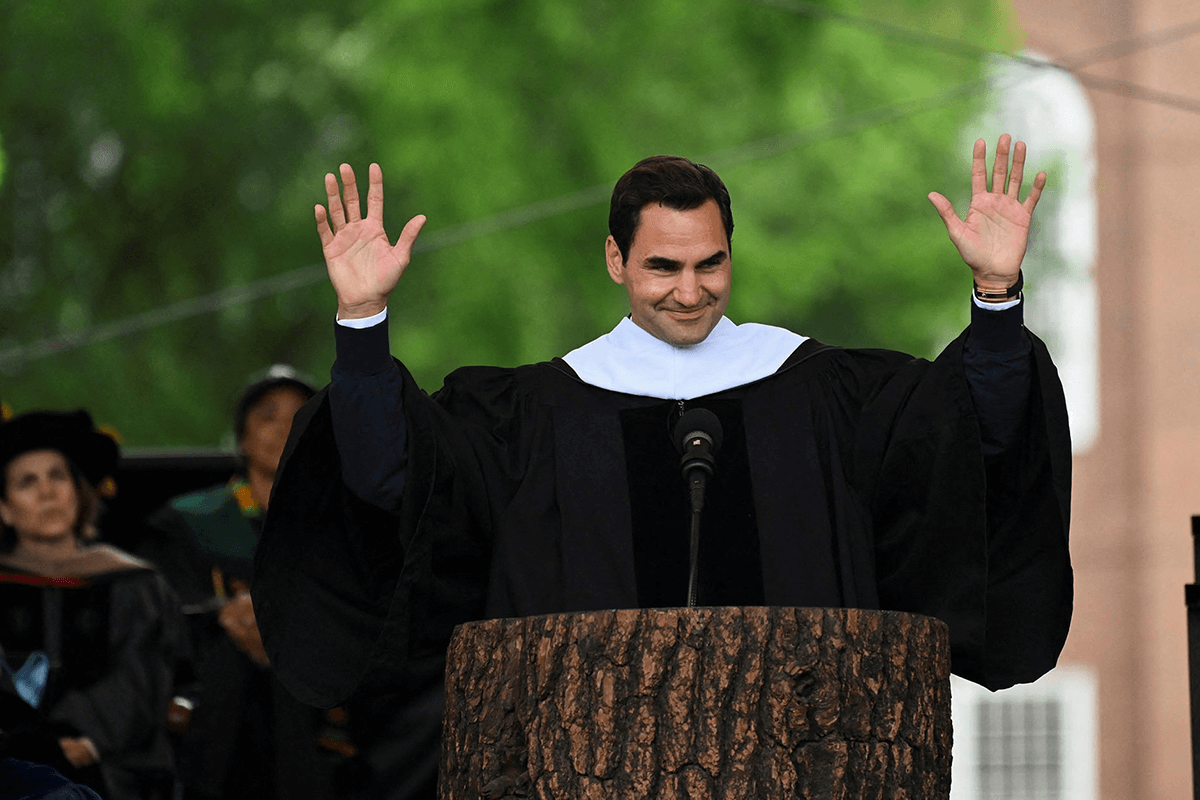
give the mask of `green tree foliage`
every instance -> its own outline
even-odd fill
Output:
[[[391,300],[393,348],[431,391],[454,366],[471,363],[513,364],[556,356],[611,328],[626,306],[603,269],[607,187],[638,158],[657,153],[683,154],[719,169],[735,199],[733,319],[769,322],[841,344],[895,347],[926,355],[967,317],[968,275],[925,197],[930,189],[963,198],[968,185],[959,130],[977,108],[969,96],[898,118],[868,116],[874,110],[929,98],[980,78],[980,61],[786,7],[749,2],[491,0],[379,0],[375,2],[94,0],[75,4],[0,4],[0,139],[6,155],[0,176],[0,395],[15,408],[86,406],[134,445],[216,444],[229,428],[233,401],[247,376],[274,361],[289,361],[322,380],[332,359],[334,297],[324,280],[43,357],[22,347],[320,264],[313,215],[324,173],[350,161],[363,178],[370,160],[384,166],[387,225],[394,236],[412,213],[428,214],[423,248]],[[1000,50],[1014,45],[1002,0],[822,0],[826,7]],[[518,225],[504,213],[521,209],[530,220]]]

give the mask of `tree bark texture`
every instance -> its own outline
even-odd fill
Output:
[[[613,610],[474,622],[460,626],[449,648],[439,797],[448,800],[528,796],[550,800],[617,798],[756,798],[935,800],[949,797],[951,738],[948,632],[939,620],[911,614],[850,609],[748,607]]]

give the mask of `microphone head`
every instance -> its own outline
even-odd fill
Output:
[[[722,442],[723,434],[721,423],[715,414],[708,409],[697,407],[685,412],[675,424],[673,436],[677,448],[681,453],[685,451],[689,442],[693,439],[701,436],[708,439],[711,444],[711,452],[714,456],[719,449]]]

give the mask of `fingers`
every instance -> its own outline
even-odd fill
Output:
[[[369,180],[367,200],[367,217],[382,222],[384,196],[382,171],[377,163],[372,163],[369,168]]]
[[[986,142],[982,139],[977,139],[974,145],[972,161],[971,181],[972,195],[985,194],[987,190],[986,179]]]
[[[1047,181],[1047,174],[1044,172],[1039,172],[1035,178],[1033,186],[1028,197],[1023,206],[1031,216],[1039,200]]]
[[[1001,135],[996,148],[993,170],[992,187],[991,191],[1002,195],[1005,191],[1011,141],[1011,136],[1006,133]]]
[[[427,219],[424,215],[417,215],[408,221],[402,231],[393,250],[402,263],[406,263],[410,255],[414,244],[421,230]]]
[[[1006,194],[1015,199],[1019,199],[1020,189],[1023,178],[1023,172],[1026,155],[1026,144],[1022,141],[1017,141],[1013,148],[1012,169],[1009,177],[1008,188]]]
[[[363,221],[355,175],[349,164],[342,163],[339,167],[341,186],[340,191],[338,177],[331,173],[324,175],[328,209],[318,204],[314,209],[317,231],[324,248],[331,244],[344,227]],[[378,163],[371,163],[368,173],[367,218],[382,225],[384,197],[382,171]],[[405,263],[416,239],[427,218],[419,214],[407,223],[393,249]]]
[[[362,218],[359,194],[354,171],[350,165],[344,163],[339,166],[342,187],[339,191],[338,179],[332,172],[325,175],[325,187],[329,208],[328,217],[322,211],[317,214],[318,230],[320,234],[322,224],[328,225],[331,234],[335,234],[347,224],[359,222]],[[369,169],[367,208],[367,217],[382,222],[383,202],[382,172],[378,164],[372,163]],[[326,240],[322,234],[323,245]]]
[[[345,218],[347,223],[353,223],[361,220],[360,203],[356,180],[353,170],[349,164],[341,164],[340,171],[343,187],[343,202],[345,206]]]
[[[316,212],[318,230],[323,246],[327,244],[339,230],[349,223],[359,222],[362,218],[356,180],[352,167],[344,163],[339,166],[342,188],[339,188],[338,178],[332,173],[326,173],[324,181],[329,210],[327,215],[324,209],[318,206]],[[377,206],[375,218],[382,220],[382,175],[377,164],[371,164],[368,203],[368,213],[371,213],[373,204]],[[378,197],[372,196],[377,188]]]
[[[992,174],[991,193],[1004,194],[1019,201],[1019,198],[1027,155],[1027,147],[1024,141],[1013,142],[1010,134],[1004,133],[998,140]],[[972,166],[972,191],[973,195],[986,191],[986,143],[981,139],[975,141]],[[1038,173],[1029,197],[1023,205],[1031,212],[1036,205],[1046,181],[1046,173]],[[1009,169],[1010,147],[1012,156],[1011,173]]]
[[[315,216],[317,224],[317,230],[323,248],[333,241],[334,234],[330,226],[324,206],[318,204],[315,207]]]
[[[962,223],[954,210],[951,202],[945,197],[939,193],[935,192],[931,192],[928,196],[928,198],[937,210],[949,233],[953,237]]]
[[[325,177],[325,187],[329,209],[329,216],[334,232],[344,226],[346,221],[337,179],[332,173],[327,173]]]
[[[1027,149],[1024,141],[1019,141],[1014,145],[1013,165],[1007,194],[1014,199],[1019,201],[1020,190],[1027,153]],[[1036,176],[1029,195],[1022,205],[1031,216],[1039,200],[1047,181],[1047,173],[1039,172]]]

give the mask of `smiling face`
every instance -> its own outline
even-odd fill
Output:
[[[5,485],[4,496],[0,501],[0,519],[16,532],[18,542],[36,540],[50,542],[74,536],[80,512],[80,500],[71,468],[65,456],[56,450],[43,449],[31,451],[18,456],[8,464],[4,474]]]
[[[731,282],[731,261],[728,240],[717,203],[711,199],[698,207],[688,210],[677,210],[653,203],[642,208],[638,225],[629,249],[629,258],[624,260],[612,235],[606,242],[606,259],[609,273],[614,281],[625,286],[629,298],[632,321],[657,338],[675,346],[694,345],[704,340],[720,320],[728,304]]]

